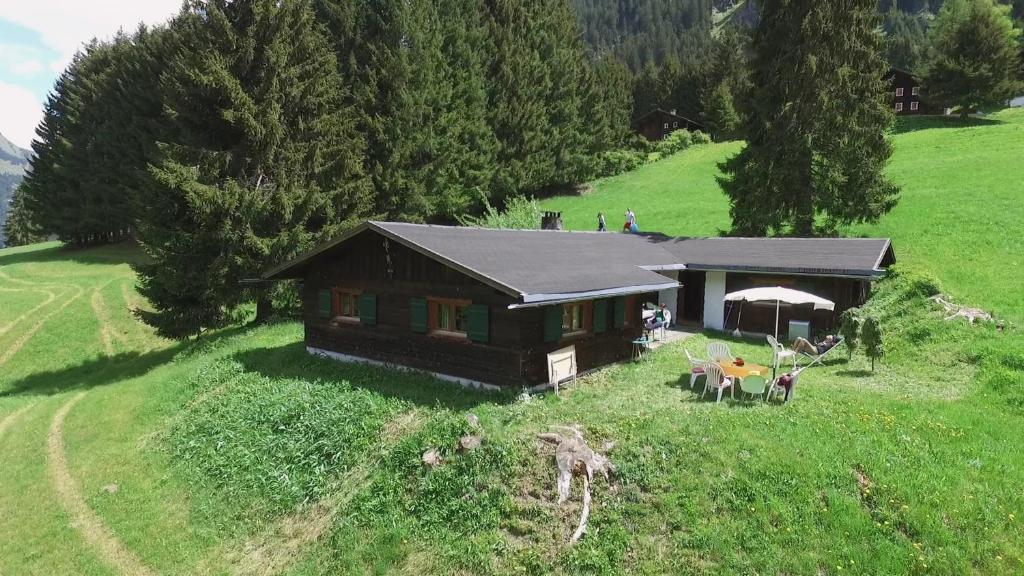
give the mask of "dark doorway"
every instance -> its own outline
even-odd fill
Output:
[[[684,271],[679,274],[682,287],[679,289],[677,306],[680,319],[685,322],[701,323],[703,318],[705,275],[704,271]]]

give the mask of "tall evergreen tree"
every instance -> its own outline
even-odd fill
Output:
[[[633,89],[633,114],[634,118],[644,115],[652,110],[661,106],[660,98],[659,94],[660,90],[659,70],[653,61],[648,61],[643,67],[635,78]]]
[[[491,122],[498,144],[496,159],[498,169],[492,189],[499,200],[518,192],[534,191],[582,181],[593,171],[592,153],[594,144],[585,128],[585,106],[589,73],[584,48],[579,38],[575,20],[567,0],[487,0],[489,30],[494,52],[489,77],[489,95]]]
[[[613,57],[607,56],[599,59],[594,63],[590,93],[586,107],[589,117],[587,125],[591,128],[594,142],[598,150],[607,150],[618,148],[629,134],[631,117],[633,109],[633,78],[627,67]]]
[[[843,224],[876,220],[895,205],[899,191],[882,173],[892,150],[884,134],[894,120],[882,79],[886,66],[881,56],[882,42],[874,1],[820,2],[813,0],[764,0],[761,23],[753,38],[751,113],[746,123],[748,146],[723,164],[720,182],[730,199],[733,233],[749,235],[788,234],[803,236],[834,233]]]
[[[928,31],[928,16],[924,14],[908,14],[893,6],[885,15],[883,26],[886,36],[885,44],[886,60],[890,66],[912,72],[916,74],[921,74],[925,71],[929,46]]]
[[[1013,27],[1009,6],[1000,5],[991,0],[946,0],[931,30],[933,53],[926,81],[930,99],[947,106],[960,108],[963,117],[976,108],[999,105],[1016,94],[1022,85],[1018,75],[1020,67],[1019,39],[1020,31]]]
[[[10,201],[10,209],[3,224],[3,235],[6,246],[19,246],[43,241],[45,236],[34,221],[26,206],[25,188],[19,185],[14,191]]]
[[[707,81],[701,90],[700,101],[703,122],[718,140],[739,138],[741,130],[743,117],[741,111],[750,90],[746,39],[737,29],[729,28],[714,40],[713,61]]]
[[[169,63],[161,82],[168,119],[167,138],[151,171],[155,186],[139,215],[138,232],[140,243],[152,261],[137,267],[142,291],[157,311],[143,316],[162,334],[180,338],[232,321],[238,304],[255,297],[258,318],[266,315],[269,303],[266,292],[258,288],[242,289],[240,281],[258,276],[267,266],[287,259],[368,212],[368,189],[362,176],[363,144],[345,100],[334,55],[307,1],[264,0],[190,0],[171,25],[184,43]]]

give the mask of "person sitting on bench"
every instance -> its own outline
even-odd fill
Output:
[[[838,339],[832,335],[827,335],[822,341],[817,344],[813,344],[805,338],[797,337],[793,344],[793,350],[816,356],[823,354],[834,347],[839,343]]]

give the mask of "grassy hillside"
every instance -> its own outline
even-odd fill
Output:
[[[968,257],[933,261],[900,249],[915,239],[897,240],[901,271],[880,285],[870,306],[886,326],[887,358],[872,374],[864,357],[837,358],[804,374],[794,402],[785,406],[730,400],[716,405],[690,389],[681,350],[703,351],[705,336],[663,347],[648,362],[609,367],[561,394],[522,399],[464,391],[419,375],[342,364],[306,355],[297,322],[224,330],[184,344],[162,340],[134,319],[129,309],[146,305],[135,291],[129,264],[137,252],[127,245],[73,252],[48,244],[0,252],[0,574],[619,574],[623,573],[1014,574],[1024,572],[1024,453],[1024,340],[1019,331],[947,322],[925,298],[939,288],[929,271],[952,283],[958,267],[1002,257],[1006,236],[960,236]],[[714,159],[737,147],[730,145],[695,150],[623,177],[600,182],[591,196],[554,201],[577,227],[588,227],[589,203],[627,188],[668,209],[656,219],[643,203],[631,203],[646,229],[658,222],[673,233],[711,233],[726,222],[726,204],[713,196]],[[578,480],[569,505],[556,506],[554,452],[535,435],[566,424],[580,424],[591,446],[605,448],[616,469],[610,482],[596,480],[590,531],[575,547],[566,544],[580,513]],[[1006,131],[1018,119],[1004,115],[1005,124],[934,133],[935,155],[953,149],[982,169],[990,164],[963,146],[986,130]],[[767,348],[760,343],[730,342],[740,356],[767,363]],[[458,437],[471,431],[483,435],[482,448],[463,454],[454,450]],[[439,448],[445,461],[432,471],[419,462],[426,449]],[[898,155],[904,155],[906,138],[925,138],[927,130],[898,136]],[[957,287],[978,303],[993,296]],[[657,186],[680,187],[661,201]],[[703,208],[687,210],[684,192]],[[1004,152],[992,149],[994,167]]]
[[[905,119],[893,139],[894,154],[887,173],[903,189],[899,205],[876,225],[857,226],[847,234],[892,237],[898,262],[936,276],[945,290],[958,298],[993,311],[1020,324],[1024,324],[1024,237],[1024,183],[1020,164],[1024,156],[1024,109],[1011,109],[965,125],[957,119]],[[624,175],[596,181],[593,191],[583,196],[552,198],[541,203],[544,209],[561,210],[568,229],[596,229],[597,212],[604,211],[613,230],[621,225],[620,217],[628,207],[636,212],[640,229],[678,235],[712,235],[730,226],[728,202],[715,181],[718,163],[740,150],[739,142],[698,147]]]

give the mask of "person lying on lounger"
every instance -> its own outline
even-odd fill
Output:
[[[839,341],[834,335],[827,335],[821,342],[814,344],[802,337],[797,337],[793,345],[793,349],[798,352],[801,352],[815,356],[823,354],[837,345]]]

